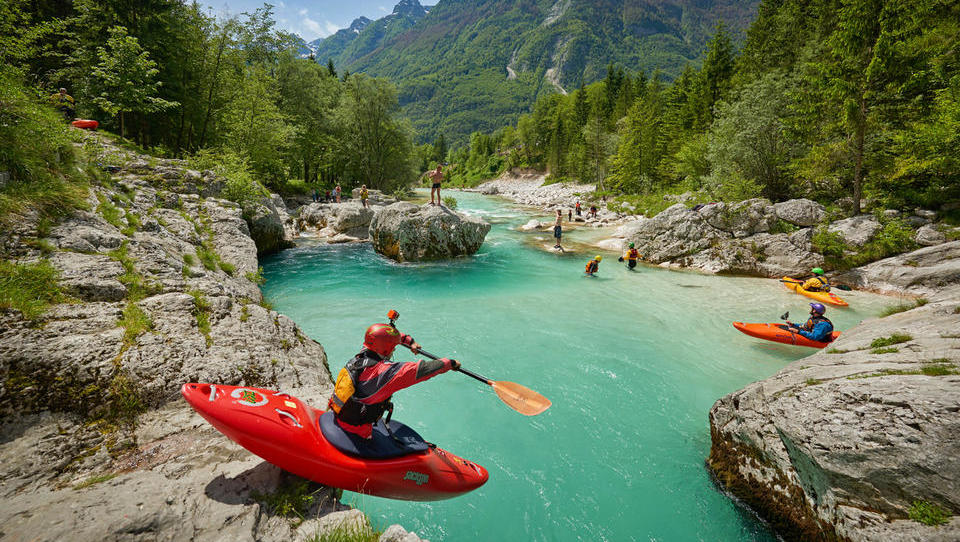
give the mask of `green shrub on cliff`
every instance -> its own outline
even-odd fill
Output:
[[[32,210],[44,217],[61,216],[82,205],[86,194],[86,181],[76,166],[77,158],[72,143],[72,135],[59,114],[42,98],[38,98],[38,91],[29,90],[21,81],[20,74],[11,68],[0,65],[0,160],[0,171],[10,178],[4,183],[0,183],[0,230],[5,229]]]
[[[927,525],[934,526],[947,523],[950,514],[946,511],[935,504],[919,500],[913,502],[908,512],[909,518],[914,521]]]

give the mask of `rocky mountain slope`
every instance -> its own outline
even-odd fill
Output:
[[[660,0],[656,2],[616,2],[612,0],[487,0],[468,2],[441,0],[427,12],[416,0],[404,0],[385,18],[365,24],[360,21],[315,45],[316,60],[324,64],[332,58],[338,69],[389,77],[400,87],[400,102],[419,135],[429,141],[443,132],[449,141],[462,142],[476,129],[488,132],[515,122],[518,115],[530,108],[540,93],[563,92],[603,78],[610,62],[634,71],[658,72],[667,79],[676,76],[689,61],[698,59],[718,20],[722,19],[735,34],[745,29],[756,13],[757,0]]]

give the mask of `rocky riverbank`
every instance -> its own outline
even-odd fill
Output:
[[[0,311],[0,496],[0,538],[7,540],[199,540],[300,541],[340,526],[359,528],[367,522],[361,513],[339,504],[339,491],[290,476],[229,441],[192,411],[178,396],[182,382],[199,381],[282,389],[312,404],[323,404],[332,389],[324,347],[310,338],[290,319],[271,310],[259,291],[257,256],[285,245],[284,209],[278,209],[277,197],[265,198],[245,218],[237,204],[217,198],[224,179],[187,169],[182,162],[135,156],[100,142],[103,162],[118,163],[112,176],[91,189],[87,206],[54,226],[28,216],[2,242],[4,257],[29,269],[53,268],[60,278],[58,299],[36,319],[13,310]],[[282,499],[295,499],[300,517],[286,518],[277,503]],[[380,540],[418,540],[395,525]]]
[[[790,364],[775,375],[720,399],[709,412],[712,446],[708,464],[722,486],[759,513],[787,540],[913,541],[951,541],[960,539],[960,404],[960,290],[956,285],[930,298],[927,304],[898,314],[869,320],[845,332],[830,348]],[[930,525],[939,514],[947,517],[944,525]]]

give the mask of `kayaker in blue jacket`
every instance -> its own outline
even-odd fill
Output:
[[[802,336],[811,340],[822,342],[830,342],[832,339],[832,333],[834,328],[832,322],[824,316],[825,306],[820,303],[810,303],[811,308],[810,313],[810,317],[806,323],[801,326],[788,321],[787,322],[788,327]]]

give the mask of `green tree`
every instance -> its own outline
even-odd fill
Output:
[[[131,112],[149,112],[165,110],[180,104],[156,97],[160,83],[155,79],[159,72],[154,61],[150,60],[148,53],[141,48],[137,38],[128,35],[125,27],[115,26],[110,29],[106,48],[98,48],[99,64],[94,67],[92,72],[99,92],[94,101],[98,106],[111,116],[119,114],[121,136],[125,136],[125,114]]]

